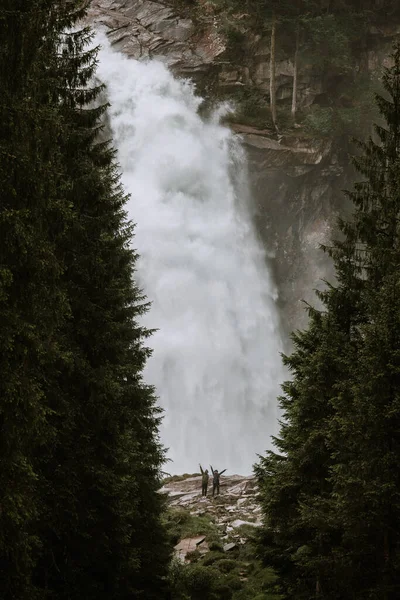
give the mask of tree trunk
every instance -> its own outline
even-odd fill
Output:
[[[391,597],[391,593],[387,591],[390,589],[390,585],[389,562],[390,558],[389,543],[389,538],[388,531],[389,530],[385,529],[384,534],[384,549],[383,547],[384,555],[384,567],[383,571],[384,591],[383,600],[389,600]]]
[[[276,105],[276,19],[274,15],[272,23],[271,37],[270,48],[270,106],[272,122],[274,127],[277,132],[278,130],[277,126]]]
[[[291,112],[294,123],[296,118],[297,104],[297,94],[298,72],[298,57],[299,49],[300,27],[298,22],[296,30],[296,42],[294,58],[294,65],[293,82],[292,99],[292,103]]]

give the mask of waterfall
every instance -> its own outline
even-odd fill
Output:
[[[127,209],[130,218],[137,224],[134,245],[140,255],[137,266],[138,282],[152,304],[143,324],[157,330],[148,343],[154,350],[144,372],[146,382],[155,385],[160,404],[165,410],[161,432],[162,442],[169,448],[168,455],[173,462],[166,465],[168,473],[196,472],[199,463],[232,473],[249,474],[258,454],[271,446],[270,436],[277,432],[277,398],[283,373],[280,356],[281,346],[275,288],[265,260],[265,252],[255,234],[250,216],[245,153],[237,137],[220,124],[221,108],[211,118],[203,119],[197,114],[201,99],[196,96],[191,82],[176,79],[160,61],[141,62],[112,51],[105,36],[100,34],[96,41],[101,43],[98,76],[106,85],[110,103],[109,118],[125,190],[130,196]]]

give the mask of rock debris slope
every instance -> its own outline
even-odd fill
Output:
[[[212,498],[211,494],[212,486],[209,486],[207,497],[201,497],[201,476],[195,476],[179,481],[172,481],[164,485],[160,492],[168,495],[170,510],[180,510],[189,512],[191,516],[202,517],[207,517],[217,529],[225,552],[229,552],[237,546],[246,542],[246,532],[251,528],[261,526],[261,509],[257,500],[258,493],[255,478],[233,475],[221,478],[220,495]],[[210,550],[206,534],[200,534],[183,538],[175,547],[175,555],[183,561],[189,553],[198,550],[202,555]]]

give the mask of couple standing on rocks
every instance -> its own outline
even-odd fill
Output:
[[[212,496],[214,497],[215,493],[220,494],[220,476],[227,470],[225,469],[219,473],[217,469],[214,470],[212,466],[210,465],[211,470],[213,475],[213,485]],[[207,496],[207,491],[209,478],[208,469],[203,470],[202,466],[199,464],[202,476],[202,496]]]

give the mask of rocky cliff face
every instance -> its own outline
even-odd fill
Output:
[[[162,61],[177,74],[189,76],[195,79],[198,74],[208,75],[212,69],[218,56],[225,50],[225,46],[212,22],[199,32],[193,20],[179,16],[169,2],[145,0],[92,0],[89,7],[88,16],[89,21],[105,28],[114,47],[134,58],[156,58]]]
[[[272,255],[270,259],[279,288],[283,320],[282,324],[287,332],[305,323],[303,300],[315,303],[316,299],[313,290],[321,287],[321,280],[333,275],[329,261],[319,246],[328,243],[331,238],[343,199],[341,190],[350,171],[340,164],[329,140],[314,140],[307,138],[288,136],[276,140],[263,133],[239,125],[233,127],[242,137],[248,152],[254,203],[254,215],[257,228],[266,248]]]
[[[344,208],[344,200],[341,190],[351,185],[352,172],[347,154],[329,139],[313,139],[297,130],[278,137],[270,131],[237,124],[231,126],[242,138],[248,152],[254,203],[253,209],[257,227],[271,260],[280,292],[280,300],[287,330],[304,325],[305,317],[302,300],[314,301],[313,289],[319,286],[321,278],[330,278],[330,263],[319,249],[319,244],[329,242],[338,215]],[[217,96],[223,91],[251,84],[261,91],[269,88],[269,41],[259,36],[252,39],[251,54],[244,60],[227,55],[225,41],[219,33],[216,20],[203,0],[193,0],[193,11],[202,9],[201,27],[188,9],[183,13],[174,8],[172,1],[130,0],[92,0],[88,17],[91,22],[104,27],[114,47],[135,58],[156,58],[164,62],[176,75],[193,78],[204,96]],[[373,42],[363,55],[364,68],[379,71],[387,59],[387,54],[393,40],[398,34],[399,28],[392,26],[385,30],[371,31]],[[308,107],[324,92],[324,81],[306,66],[301,71],[298,86],[299,107]],[[277,97],[282,103],[289,99],[293,76],[293,64],[288,58],[277,62]]]

